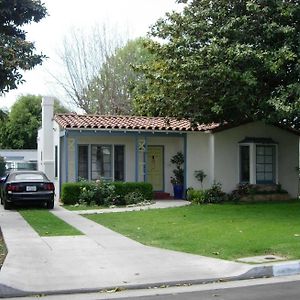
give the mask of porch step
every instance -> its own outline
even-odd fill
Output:
[[[161,200],[172,200],[173,198],[174,197],[170,196],[170,194],[165,192],[154,192],[154,199]]]

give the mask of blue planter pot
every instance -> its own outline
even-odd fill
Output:
[[[174,199],[183,199],[183,185],[173,185]]]

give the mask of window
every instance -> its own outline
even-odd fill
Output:
[[[96,180],[102,178],[111,179],[112,175],[112,155],[111,146],[109,145],[93,145],[92,147],[91,160],[92,165],[91,170],[92,174],[91,178],[92,180]]]
[[[276,183],[277,179],[276,168],[276,159],[277,147],[276,142],[269,138],[246,138],[240,142],[239,152],[240,154],[240,183],[261,184],[269,184]]]
[[[124,164],[125,160],[124,155],[124,146],[120,145],[115,145],[114,148],[114,180],[117,181],[124,181],[125,179]]]
[[[256,148],[256,183],[274,183],[275,181],[275,146],[273,145],[267,145],[269,146],[261,145],[257,145]]]
[[[84,179],[88,180],[88,146],[86,145],[79,145],[78,148],[78,177]]]
[[[243,183],[249,183],[250,181],[250,147],[247,145],[243,146],[240,146],[240,181]]]

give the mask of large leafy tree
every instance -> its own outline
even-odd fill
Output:
[[[151,36],[155,38],[148,44],[148,48],[157,58],[141,68],[147,79],[147,89],[137,95],[136,100],[139,113],[153,115],[173,116],[181,118],[188,118],[196,122],[239,122],[243,120],[265,120],[276,121],[285,119],[296,124],[300,109],[300,9],[299,0],[177,0],[185,5],[182,12],[171,12],[157,22],[151,29]]]
[[[6,118],[1,122],[0,135],[1,148],[6,149],[37,149],[37,133],[38,129],[41,125],[41,105],[42,97],[33,95],[26,95],[18,98],[18,99],[12,107]],[[54,107],[54,113],[61,113],[68,112],[68,109],[61,105],[58,100],[55,100]]]
[[[40,54],[35,54],[35,47],[33,43],[26,40],[26,33],[23,26],[32,22],[39,22],[46,14],[46,9],[40,0],[0,0],[0,61],[0,94],[7,92],[11,89],[15,89],[22,81],[22,77],[21,70],[28,70],[41,63],[44,56]]]
[[[102,65],[100,71],[87,86],[85,93],[90,100],[93,100],[94,112],[101,114],[116,114],[120,115],[131,114],[134,112],[133,94],[133,88],[137,89],[139,87],[143,84],[143,74],[134,71],[134,66],[142,64],[151,60],[152,56],[144,46],[147,39],[143,38],[136,38],[138,39],[128,41],[125,46],[118,48],[113,54],[106,58],[105,62]]]

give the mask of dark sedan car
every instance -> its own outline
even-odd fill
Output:
[[[6,178],[2,179],[1,196],[1,204],[3,204],[5,209],[9,209],[13,203],[34,203],[41,202],[46,204],[48,209],[53,209],[54,205],[54,200],[55,190],[54,185],[47,177],[43,172],[37,171],[14,171],[8,174]]]

